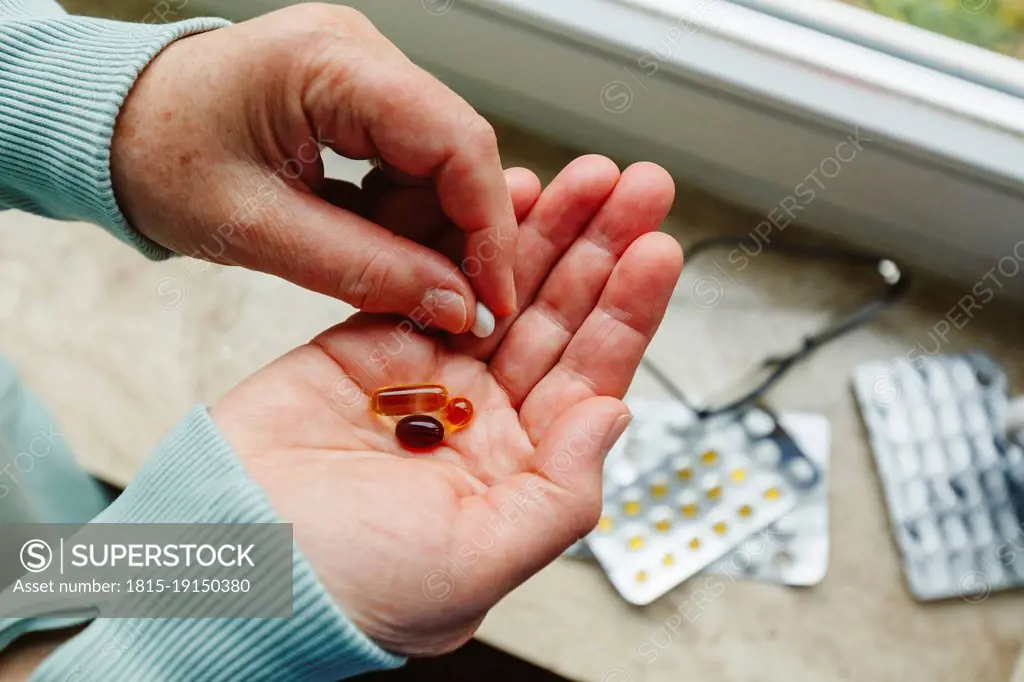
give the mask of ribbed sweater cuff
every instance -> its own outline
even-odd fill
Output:
[[[93,18],[0,16],[0,169],[0,204],[60,219],[95,222],[151,259],[167,258],[172,253],[140,234],[128,224],[115,199],[110,175],[110,150],[116,119],[126,96],[145,66],[167,45],[180,37],[228,25],[226,20],[202,18],[167,24],[133,24]]]
[[[369,671],[398,667],[404,661],[380,649],[348,621],[318,581],[307,561],[296,546],[293,552],[293,616],[289,619],[99,619],[51,655],[33,675],[33,682],[122,680],[218,682],[240,680],[249,682],[287,680],[330,682]],[[94,520],[98,523],[280,523],[262,489],[247,474],[203,407],[197,407],[161,442],[120,498]]]

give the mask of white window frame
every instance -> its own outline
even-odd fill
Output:
[[[585,150],[607,153],[626,161],[649,159],[663,164],[679,177],[768,216],[803,183],[822,182],[813,201],[799,210],[799,222],[971,283],[979,281],[1024,239],[1024,97],[1019,65],[1014,60],[847,7],[830,7],[831,17],[811,13],[809,0],[350,0],[406,52],[484,110]],[[204,11],[242,18],[289,4],[286,0],[256,0],[241,7],[228,0],[193,0]],[[823,178],[820,169],[851,134],[872,140],[832,178]],[[834,25],[852,12],[869,25],[885,25],[882,35]],[[1004,289],[1024,297],[1024,276],[1005,278]],[[965,54],[979,57],[971,74],[956,66]],[[780,11],[781,1],[806,7],[804,13]],[[774,235],[781,227],[760,228]]]

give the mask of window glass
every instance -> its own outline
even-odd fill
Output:
[[[1019,58],[1024,57],[1024,0],[842,0],[848,4],[864,8],[894,19]]]

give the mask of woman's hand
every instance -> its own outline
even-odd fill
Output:
[[[302,4],[231,27],[182,39],[170,45],[147,67],[131,91],[120,114],[112,146],[112,173],[118,201],[132,225],[149,238],[180,254],[260,270],[345,301],[367,312],[410,314],[427,298],[434,303],[433,326],[455,333],[466,332],[475,320],[477,295],[498,316],[515,312],[513,269],[516,223],[492,127],[457,95],[408,60],[357,11],[336,5]],[[363,188],[324,178],[321,145],[352,158],[380,157],[383,163]],[[417,231],[387,222],[415,210],[431,212],[437,218]]]
[[[486,340],[422,333],[409,321],[381,315],[358,314],[260,371],[224,397],[212,410],[212,416],[283,519],[294,524],[295,537],[321,581],[353,621],[385,649],[408,656],[446,652],[469,639],[491,606],[592,528],[601,508],[602,459],[629,422],[629,411],[620,400],[663,316],[682,266],[682,254],[674,238],[655,232],[673,202],[673,182],[660,167],[640,163],[621,174],[607,158],[585,157],[566,168],[538,200],[539,182],[525,171],[509,171],[508,182],[521,224],[515,275],[519,314],[501,321],[496,334]],[[393,421],[370,412],[368,393],[381,385],[437,382],[472,401],[477,413],[471,424],[428,455],[411,455],[396,443]]]

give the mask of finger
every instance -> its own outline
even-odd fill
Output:
[[[411,240],[430,246],[458,264],[465,256],[465,233],[454,226],[442,209],[439,198],[432,187],[394,186],[375,169],[363,179],[364,192],[368,195],[366,202],[370,207],[365,216],[384,227]],[[534,173],[524,168],[512,168],[505,171],[506,181],[517,217],[528,213],[540,195],[540,181]]]
[[[512,200],[517,222],[524,220],[529,214],[541,195],[542,188],[539,178],[530,170],[523,168],[511,168],[506,171],[506,180]],[[430,244],[434,248],[454,262],[459,262],[465,253],[465,234],[446,220],[447,229],[443,229]]]
[[[317,192],[319,196],[338,208],[343,208],[413,241],[424,243],[431,239],[442,227],[450,224],[442,210],[432,185],[420,186],[393,183],[379,168],[375,168],[362,178],[361,187],[344,180],[326,178]]]
[[[522,167],[513,167],[505,171],[506,181],[511,198],[514,212],[517,223],[525,219],[530,213],[541,195],[542,189],[541,181],[534,172]]]
[[[363,217],[368,217],[368,210],[365,193],[359,186],[347,181],[331,178],[325,178],[322,183],[317,193],[320,197],[334,206],[351,212]]]
[[[390,182],[396,185],[412,187],[433,187],[432,181],[428,178],[418,178],[410,175],[396,168],[384,160],[378,157],[374,157],[371,162]]]
[[[464,504],[465,518],[460,520],[458,532],[468,542],[472,537],[481,538],[489,530],[494,545],[487,551],[480,551],[475,561],[459,567],[469,579],[486,579],[499,598],[558,557],[570,544],[589,532],[596,523],[601,507],[602,464],[607,453],[629,423],[629,409],[619,400],[601,397],[575,405],[557,420],[537,445],[528,473],[519,474],[491,488],[477,507]]]
[[[372,149],[391,167],[415,178],[433,178],[444,213],[467,234],[467,253],[481,262],[469,271],[482,301],[498,315],[510,315],[515,309],[513,270],[516,223],[498,152],[497,140],[491,125],[455,93],[394,50],[380,49],[379,59],[362,59],[357,66],[343,62],[344,52],[339,50],[337,64],[321,65],[303,101],[312,125],[326,130],[333,148],[343,154],[347,148]],[[377,43],[387,41],[368,26],[362,30]]]
[[[530,303],[553,267],[595,217],[615,190],[621,178],[619,170],[611,160],[599,155],[588,155],[572,161],[551,183],[520,229],[520,239],[517,250],[521,257],[517,265],[516,282],[518,299],[524,307]]]
[[[374,222],[395,233],[414,241],[428,246],[440,231],[451,224],[440,205],[433,187],[420,187],[389,185],[385,191],[369,199],[370,206],[369,217]],[[449,258],[457,264],[460,258]]]
[[[240,239],[240,245],[253,250],[240,256],[255,262],[239,264],[252,265],[305,287],[340,299],[366,312],[395,313],[412,318],[419,324],[426,324],[457,334],[467,331],[473,323],[476,297],[468,281],[453,263],[433,250],[390,232],[358,215],[335,207],[315,196],[295,191],[283,191],[275,204],[272,218],[279,226],[275,229],[262,230],[266,237],[256,245]],[[290,230],[285,226],[302,224],[303,230]]]
[[[594,396],[623,397],[639,363],[663,317],[682,267],[682,251],[675,239],[663,233],[651,233],[641,237],[631,245],[613,271],[596,307],[588,316],[554,367],[527,396],[520,412],[524,426],[533,439],[542,436],[550,425],[569,407]]]
[[[363,178],[362,189],[348,182],[332,179],[325,180],[319,195],[337,207],[346,209],[372,221],[397,234],[417,242],[425,242],[455,262],[460,259],[464,248],[464,233],[453,226],[441,209],[435,192],[429,188],[392,185],[377,168]],[[527,215],[539,197],[541,190],[540,181],[534,173],[524,168],[511,168],[504,173],[518,221]],[[442,236],[436,234],[448,228]]]
[[[362,187],[343,180],[326,178],[317,194],[333,205],[355,213],[409,239],[432,246],[455,262],[461,260],[464,247],[464,235],[451,222],[444,213],[432,184],[424,186],[405,183],[393,184],[389,177],[378,169],[373,169],[362,179]],[[536,202],[541,192],[540,180],[533,172],[523,168],[510,168],[505,171],[506,181],[512,200],[517,222],[525,218]],[[458,241],[438,239],[439,233],[448,227],[458,237]]]
[[[516,275],[517,299],[520,310],[524,310],[529,304],[553,266],[590,222],[611,194],[620,178],[619,169],[606,157],[591,155],[579,158],[568,165],[550,184],[522,222],[517,246]],[[484,340],[460,339],[456,341],[457,349],[481,359],[489,358],[515,320],[511,317],[499,321],[494,334]]]
[[[441,209],[432,186],[419,186],[395,184],[381,172],[380,168],[374,168],[363,178],[361,187],[344,180],[325,178],[317,192],[319,196],[333,205],[356,214],[408,239],[422,243],[428,240],[448,222]]]
[[[505,389],[513,405],[518,407],[536,384],[554,367],[574,335],[594,308],[616,264],[632,243],[642,235],[657,230],[669,212],[674,196],[674,183],[666,171],[652,164],[636,164],[625,171],[611,196],[591,222],[582,236],[573,243],[548,276],[534,300],[518,316],[491,360],[491,373]]]

